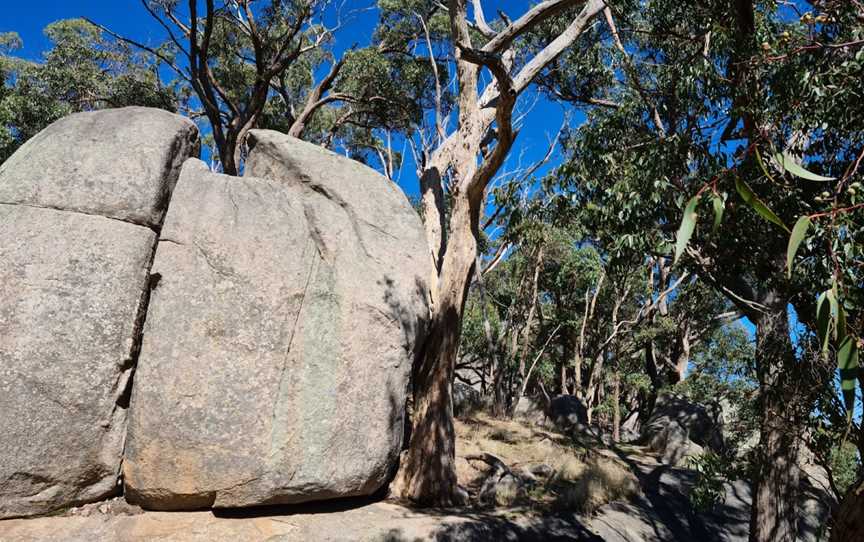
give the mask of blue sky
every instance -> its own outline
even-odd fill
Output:
[[[15,31],[22,37],[24,47],[15,54],[36,61],[50,45],[42,32],[45,26],[60,19],[87,17],[123,35],[149,45],[161,43],[165,37],[164,31],[149,15],[137,0],[39,0],[35,2],[17,2],[7,6],[0,22],[0,32]],[[524,97],[524,102],[533,104],[531,114],[527,116],[509,159],[501,171],[506,171],[533,163],[547,152],[549,139],[558,131],[564,118],[563,107],[541,98],[536,101],[530,95]],[[350,0],[345,2],[341,12],[349,18],[337,36],[337,46],[346,48],[356,43],[361,46],[369,43],[378,13],[373,8],[374,0],[356,1]],[[513,19],[522,14],[529,3],[522,0],[485,0],[484,4],[487,18],[491,20],[500,8]],[[408,195],[417,195],[418,189],[415,167],[407,147],[405,153],[406,160],[398,183]],[[543,174],[557,163],[554,159],[537,173]],[[402,144],[397,142],[395,150],[402,151]]]

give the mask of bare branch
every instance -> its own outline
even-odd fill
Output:
[[[580,0],[546,0],[536,5],[514,22],[510,23],[504,30],[499,33],[483,47],[484,52],[500,53],[509,47],[515,39],[544,21],[580,3]],[[476,2],[475,4],[475,17],[476,15]]]
[[[482,0],[473,0],[474,17],[477,29],[485,36],[488,38],[492,38],[496,35],[495,31],[489,26],[485,19],[482,4]]]
[[[642,84],[636,67],[633,62],[631,57],[626,50],[619,36],[610,8],[606,7],[603,11],[607,24],[609,27],[616,47],[623,57],[626,71],[642,100],[650,110],[652,116],[652,120],[662,137],[666,136],[667,132],[663,124],[656,106],[649,97]]]
[[[490,261],[485,267],[476,267],[480,270],[478,274],[481,277],[492,271],[503,259],[507,252],[511,246],[511,243],[502,243],[497,250],[496,253]]]
[[[301,137],[306,126],[313,115],[324,105],[340,99],[345,96],[340,94],[335,94],[325,97],[323,96],[331,87],[345,63],[345,55],[338,62],[334,63],[329,72],[309,94],[304,108],[292,124],[287,134],[294,137]]]
[[[546,66],[556,58],[578,38],[585,30],[590,20],[602,11],[605,6],[604,0],[588,0],[584,7],[567,28],[549,44],[526,63],[514,79],[514,87],[517,94],[522,92]]]
[[[88,23],[118,40],[151,54],[160,60],[164,62],[181,77],[188,82],[191,82],[190,77],[187,73],[178,66],[169,58],[157,50],[142,44],[138,42],[120,35],[112,31],[108,28],[88,18],[82,18]]]
[[[437,63],[434,54],[430,33],[427,25],[423,17],[419,14],[415,13],[419,20],[424,31],[431,67],[435,81],[435,120],[436,130],[439,138],[439,142],[444,140],[446,137],[443,121],[442,112],[442,91]]]

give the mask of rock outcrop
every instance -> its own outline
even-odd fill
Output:
[[[128,441],[123,470],[128,499],[149,508],[174,509],[237,507],[369,495],[385,484],[397,461],[404,430],[404,406],[411,363],[425,331],[430,263],[420,220],[398,188],[374,171],[323,149],[273,132],[252,132],[245,178],[236,178],[209,173],[203,163],[192,160],[185,165],[173,197],[154,262],[152,276],[160,278],[152,294],[132,399]]]
[[[156,234],[182,161],[197,152],[197,130],[191,121],[163,111],[141,108],[74,114],[46,128],[0,166],[0,518],[38,514],[97,499],[118,491],[118,478],[125,435],[128,386],[137,349]]]
[[[248,506],[369,495],[382,488],[394,471],[402,443],[409,372],[424,335],[429,314],[427,282],[433,271],[420,219],[398,187],[369,168],[320,148],[273,132],[253,132],[244,178],[213,174],[198,159],[198,132],[192,121],[163,111],[138,107],[71,115],[46,128],[0,167],[0,518],[37,515],[98,500],[121,491],[121,463],[126,498],[150,508],[169,509]]]
[[[722,422],[718,412],[712,412],[706,407],[679,396],[667,394],[658,397],[653,411],[642,427],[642,433],[639,442],[646,445],[648,449],[660,455],[663,463],[674,466],[680,464],[684,459],[701,454],[706,448],[720,452],[723,448]]]
[[[573,395],[558,395],[550,399],[539,397],[522,396],[516,403],[513,414],[515,418],[537,425],[552,427],[564,433],[581,433],[592,430],[588,427],[587,410],[583,402],[577,397]]]
[[[465,383],[458,381],[454,381],[452,385],[452,393],[453,409],[455,417],[467,417],[483,407],[483,399],[480,391]]]

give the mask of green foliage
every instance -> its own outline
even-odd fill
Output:
[[[0,88],[0,163],[13,153],[18,146],[55,120],[70,113],[109,107],[140,105],[176,111],[179,97],[173,88],[164,86],[159,77],[158,65],[122,44],[106,39],[98,29],[80,19],[60,20],[46,27],[45,32],[52,45],[39,62],[25,60],[12,55],[21,45],[20,39],[13,33],[0,35],[0,76],[3,84]]]
[[[696,474],[695,482],[687,497],[696,510],[703,511],[708,511],[715,507],[723,498],[725,490],[724,486],[727,481],[726,474],[728,466],[723,457],[713,452],[709,451],[698,456],[691,457],[688,461],[688,465]]]
[[[809,217],[805,216],[801,216],[796,222],[792,230],[787,251],[787,277],[791,279],[794,258],[811,225],[811,221]]]
[[[788,232],[790,231],[780,218],[757,196],[746,182],[738,176],[735,181],[735,187],[742,199],[749,205],[761,216],[766,220],[779,226]]]
[[[575,203],[581,223],[608,247],[627,251],[632,244],[646,253],[673,256],[681,267],[707,279],[755,323],[762,309],[749,302],[781,298],[794,305],[799,321],[811,331],[832,329],[826,355],[837,356],[847,386],[852,386],[862,321],[862,219],[864,208],[859,191],[862,170],[855,166],[864,147],[864,103],[861,94],[864,25],[851,2],[820,3],[821,18],[799,21],[792,7],[771,2],[755,3],[752,36],[742,29],[734,3],[713,1],[695,4],[660,0],[617,15],[627,56],[610,42],[597,57],[614,59],[619,66],[605,87],[582,84],[579,70],[560,70],[550,80],[559,96],[581,105],[607,101],[612,105],[587,109],[587,120],[566,138],[567,159],[551,187]],[[698,228],[699,206],[710,193],[715,227]],[[837,308],[817,314],[817,293],[831,288]],[[851,339],[845,345],[836,333],[841,318]],[[772,158],[763,162],[761,151]]]
[[[848,442],[840,444],[835,444],[831,450],[829,467],[835,485],[840,495],[845,495],[846,492],[859,477],[861,469],[861,463],[857,448],[852,444]]]
[[[775,154],[774,159],[779,165],[781,172],[788,172],[798,177],[809,180],[816,181],[833,181],[837,178],[818,175],[808,171],[796,163],[794,158],[790,156],[787,152]]]

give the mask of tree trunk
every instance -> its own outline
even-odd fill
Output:
[[[620,410],[620,374],[616,371],[614,372],[612,385],[613,385],[612,395],[613,405],[613,430],[612,438],[615,443],[620,442],[620,427],[621,423]]]
[[[688,363],[689,363],[691,350],[690,335],[690,326],[688,322],[684,322],[680,326],[676,337],[676,341],[673,353],[673,358],[666,368],[667,379],[670,384],[675,384],[684,380]]]
[[[766,304],[770,309],[759,316],[757,322],[756,363],[760,386],[758,405],[761,421],[760,444],[757,449],[756,468],[750,526],[750,542],[794,542],[797,534],[797,495],[799,483],[799,444],[806,412],[797,385],[806,385],[796,381],[796,358],[789,332],[787,305],[786,300],[772,295]]]
[[[864,479],[860,479],[849,490],[835,514],[831,531],[830,542],[859,542],[864,539]]]
[[[539,276],[543,261],[543,244],[538,247],[536,254],[533,268],[532,283],[529,311],[525,325],[522,331],[522,343],[518,367],[520,384],[523,388],[527,377],[526,372],[527,359],[530,352],[530,336],[534,323],[537,306],[537,301],[539,280]]]
[[[573,385],[574,393],[578,399],[584,399],[582,380],[582,358],[580,349],[577,345],[574,356],[573,363],[573,373],[574,383]]]
[[[560,389],[560,393],[563,395],[568,395],[569,393],[567,382],[567,370],[566,361],[567,357],[565,357],[561,364],[560,371],[560,382],[561,380]]]
[[[444,205],[444,196],[441,172],[437,166],[431,166],[424,170],[420,178],[420,185],[422,197],[421,202],[424,225],[432,259],[436,272],[440,269],[445,243],[446,221]]]
[[[455,437],[451,387],[461,330],[461,324],[467,290],[475,265],[476,239],[472,226],[472,212],[467,198],[455,197],[450,224],[451,236],[444,256],[439,286],[438,304],[432,319],[430,335],[427,340],[414,374],[414,422],[410,445],[400,465],[400,470],[394,483],[394,491],[422,506],[451,506],[464,501],[458,489],[455,468]]]

